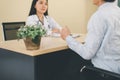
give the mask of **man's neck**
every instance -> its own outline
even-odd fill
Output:
[[[96,5],[99,6],[100,6],[105,3],[105,1],[101,1]]]

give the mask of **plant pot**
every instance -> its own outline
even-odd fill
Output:
[[[24,39],[24,42],[27,50],[36,50],[40,48],[41,37],[35,37],[35,39],[33,39],[28,37]]]

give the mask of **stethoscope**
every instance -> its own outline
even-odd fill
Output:
[[[48,17],[46,16],[44,16],[43,21],[40,20],[38,16],[37,17],[38,19],[37,24],[40,24],[40,22],[43,27],[44,25],[44,17],[47,21],[48,23],[48,27],[50,30],[50,26],[48,21]]]

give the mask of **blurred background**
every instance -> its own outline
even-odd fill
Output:
[[[65,26],[67,25],[73,33],[86,33],[87,31],[86,29],[87,23],[91,15],[96,11],[97,7],[94,5],[93,5],[91,0],[48,0],[48,9],[49,15],[55,19],[61,26]],[[27,18],[29,13],[29,10],[31,6],[32,0],[9,0],[11,1],[7,0],[1,0],[0,3],[0,11],[1,9],[0,14],[0,41],[3,41],[3,35],[2,26],[2,22],[15,22],[26,21]]]

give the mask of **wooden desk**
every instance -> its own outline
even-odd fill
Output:
[[[81,56],[79,56],[69,49],[65,41],[60,38],[47,37],[43,37],[45,38],[42,38],[41,45],[39,50],[31,50],[33,51],[26,50],[23,40],[17,41],[18,40],[13,40],[2,42],[0,44],[0,80],[60,80],[64,78],[66,80],[69,78],[70,78],[69,80],[75,80],[75,78],[73,79],[71,78],[74,77],[76,77],[76,73],[74,73],[74,68],[79,67],[80,57]],[[81,37],[77,38],[78,41],[83,42],[84,42],[85,35],[81,35]]]
[[[23,40],[18,40],[20,41],[16,40],[12,40],[6,41],[0,43],[0,48],[2,48],[13,51],[18,52],[22,54],[28,55],[31,56],[35,56],[45,54],[52,52],[59,51],[64,49],[68,49],[68,47],[65,41],[60,38],[50,37],[43,37],[41,41],[40,49],[38,50],[31,50],[33,51],[29,50],[26,50]],[[81,42],[84,42],[85,35],[82,35],[81,33],[81,37],[75,39]]]

